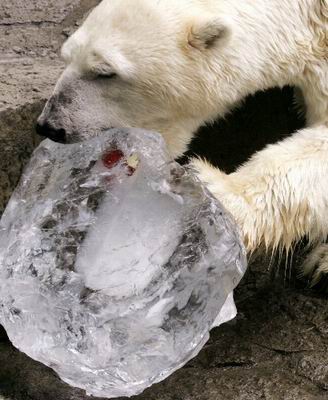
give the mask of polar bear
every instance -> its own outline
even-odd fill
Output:
[[[140,127],[161,132],[173,157],[177,157],[185,151],[195,132],[203,124],[224,115],[249,94],[275,86],[293,85],[301,89],[307,109],[307,128],[298,132],[291,137],[256,154],[235,172],[228,175],[199,159],[191,160],[191,166],[208,187],[223,203],[239,223],[247,249],[251,252],[262,246],[269,250],[285,249],[290,252],[294,243],[305,236],[315,246],[304,267],[304,272],[312,278],[314,284],[328,275],[328,247],[325,243],[328,231],[328,0],[103,0],[90,14],[80,28],[63,44],[62,55],[67,65],[39,119],[37,131],[55,140],[69,142],[88,138],[91,131],[97,134],[111,127]]]

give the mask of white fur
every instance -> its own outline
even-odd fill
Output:
[[[303,270],[304,268],[303,274],[310,277],[312,282],[311,281],[312,286],[317,285],[323,276],[328,274],[328,244],[320,244],[312,251],[305,261],[303,265]]]
[[[64,128],[71,140],[89,137],[91,130],[96,133],[112,126],[136,126],[158,131],[162,133],[174,158],[182,154],[199,126],[224,114],[249,94],[275,86],[294,85],[302,91],[307,110],[308,128],[297,133],[292,137],[257,154],[234,174],[228,175],[197,159],[191,163],[199,175],[232,213],[240,225],[247,247],[251,251],[264,244],[268,249],[289,248],[304,235],[314,242],[322,242],[327,238],[328,193],[328,0],[104,0],[89,16],[82,26],[63,47],[63,55],[68,65],[40,119],[57,128]],[[119,77],[109,80],[97,76],[116,72]],[[320,271],[328,272],[325,264]]]

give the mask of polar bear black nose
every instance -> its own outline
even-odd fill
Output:
[[[53,127],[48,123],[47,122],[45,123],[37,122],[36,127],[36,132],[40,135],[48,138],[54,141],[55,142],[61,143],[65,143],[66,141],[66,133],[64,129],[57,129]]]

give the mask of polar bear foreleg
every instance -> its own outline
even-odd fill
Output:
[[[245,244],[249,252],[253,252],[263,245],[268,252],[283,249],[290,251],[298,240],[307,237],[312,244],[322,244],[308,259],[308,263],[304,266],[304,272],[316,281],[328,273],[328,246],[322,245],[328,234],[328,128],[325,124],[302,130],[290,137],[257,153],[234,173],[228,175],[199,159],[193,159],[190,164],[200,179],[205,182],[208,188],[224,205],[233,215],[241,229]]]

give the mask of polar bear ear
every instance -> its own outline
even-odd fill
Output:
[[[228,40],[231,35],[231,31],[230,26],[226,22],[221,19],[213,19],[209,20],[197,21],[191,26],[188,37],[188,44],[191,46],[200,50],[209,49],[219,44],[224,44]]]

